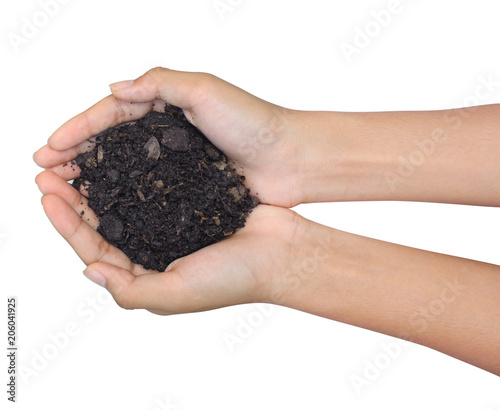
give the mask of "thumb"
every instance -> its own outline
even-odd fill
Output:
[[[169,278],[168,273],[159,273],[143,274],[136,277],[128,270],[110,264],[99,262],[88,265],[83,274],[89,279],[95,283],[106,288],[119,306],[125,309],[166,309],[162,306],[165,299],[165,293],[168,293],[169,285]]]
[[[193,95],[195,90],[206,74],[177,71],[159,67],[150,70],[140,77],[135,80],[121,81],[110,85],[110,89],[114,96],[121,100],[133,102],[147,102],[159,99],[163,100],[173,105],[186,109],[192,108],[195,99]]]

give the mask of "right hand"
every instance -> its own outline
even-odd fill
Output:
[[[152,109],[161,110],[166,102],[182,108],[188,120],[210,139],[216,146],[224,152],[237,170],[245,175],[247,187],[264,203],[284,207],[292,207],[299,203],[298,185],[300,168],[298,139],[293,126],[293,111],[266,102],[214,76],[203,73],[180,72],[156,67],[132,82],[124,82],[111,85],[112,94],[61,126],[50,138],[47,145],[41,148],[33,157],[39,166],[49,169],[68,180],[77,177],[78,170],[72,173],[68,168],[61,167],[89,146],[85,142],[91,137],[115,125],[141,118]]]

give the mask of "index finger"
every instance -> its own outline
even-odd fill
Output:
[[[83,142],[107,129],[116,125],[142,118],[148,112],[154,109],[161,110],[164,106],[164,102],[160,100],[155,100],[148,102],[136,103],[119,100],[115,96],[111,95],[106,97],[85,111],[69,120],[53,133],[48,142],[48,146],[57,151],[64,151],[79,145]]]

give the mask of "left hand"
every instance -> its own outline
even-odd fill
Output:
[[[231,305],[256,302],[271,302],[275,287],[281,286],[281,276],[290,270],[290,266],[297,251],[295,239],[297,224],[304,220],[294,212],[286,208],[258,205],[249,216],[245,226],[228,238],[175,261],[163,272],[148,270],[137,264],[132,263],[124,253],[110,244],[95,230],[98,225],[98,219],[87,204],[87,199],[62,178],[51,171],[44,171],[35,179],[44,196],[42,201],[46,214],[56,229],[68,242],[87,266],[86,274],[90,279],[107,289],[121,307],[128,309],[144,308],[158,314],[171,314],[207,310]]]

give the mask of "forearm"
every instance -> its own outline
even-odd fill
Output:
[[[324,317],[408,340],[434,349],[500,375],[500,267],[488,264],[420,250],[367,238],[328,228],[303,220],[297,232],[302,238],[300,248],[296,249],[293,265],[279,279],[270,298],[272,302]]]
[[[303,148],[300,152],[300,198],[302,202],[365,200],[402,200],[500,206],[500,104],[472,108],[442,111],[362,113],[314,112],[294,111],[295,134]]]

